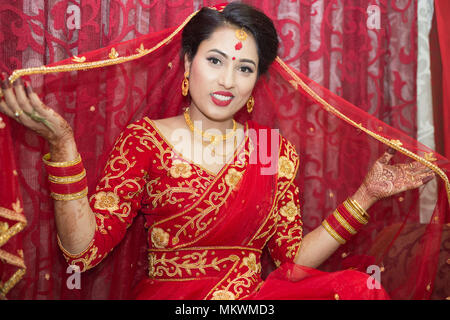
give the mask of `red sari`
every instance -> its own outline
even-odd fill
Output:
[[[90,200],[91,206],[96,216],[97,226],[94,238],[86,250],[75,256],[69,254],[61,247],[67,260],[85,271],[99,264],[121,240],[139,211],[145,216],[145,226],[148,230],[148,257],[149,261],[148,278],[140,282],[134,290],[133,298],[140,299],[315,299],[368,299],[389,298],[384,289],[367,289],[368,275],[352,270],[328,273],[293,264],[302,240],[302,226],[298,187],[294,183],[299,165],[299,157],[293,145],[275,131],[251,121],[246,122],[245,138],[235,151],[233,158],[216,174],[182,157],[164,137],[151,119],[145,118],[128,126],[117,140],[105,168],[103,176]],[[265,281],[261,276],[261,255],[266,246],[277,268]],[[276,170],[268,175],[271,167]]]

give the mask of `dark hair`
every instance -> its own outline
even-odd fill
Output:
[[[182,41],[183,55],[187,54],[189,60],[192,61],[201,42],[209,38],[216,29],[228,23],[244,29],[252,34],[257,43],[259,61],[258,70],[258,75],[264,74],[277,55],[278,45],[278,38],[276,30],[271,19],[260,11],[248,5],[240,3],[231,3],[226,6],[222,12],[206,7],[202,8],[189,22],[182,31]]]

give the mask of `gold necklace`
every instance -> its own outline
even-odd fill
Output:
[[[219,142],[217,141],[225,141],[234,136],[236,132],[237,125],[235,120],[233,118],[233,127],[232,131],[227,133],[228,134],[220,135],[216,135],[208,134],[196,128],[195,127],[192,122],[189,113],[189,107],[184,111],[184,116],[186,123],[192,132],[195,132],[199,134],[204,138],[209,139],[210,143],[215,144]]]

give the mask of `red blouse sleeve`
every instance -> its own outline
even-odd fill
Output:
[[[276,219],[276,224],[272,235],[268,243],[268,248],[272,258],[276,266],[280,266],[284,262],[294,262],[298,252],[302,238],[302,226],[299,195],[299,189],[296,185],[294,180],[296,176],[299,165],[299,157],[293,145],[282,136],[281,140],[278,167],[277,197],[275,210],[277,210]]]
[[[81,271],[86,271],[101,262],[123,238],[127,229],[131,224],[141,206],[142,194],[148,179],[147,174],[150,164],[150,147],[146,142],[145,136],[146,124],[142,120],[128,126],[117,139],[106,164],[102,177],[97,186],[95,192],[89,199],[91,207],[95,215],[96,223],[95,235],[87,248],[82,252],[76,255],[72,255],[65,250],[58,238],[58,243],[68,263],[79,266]]]

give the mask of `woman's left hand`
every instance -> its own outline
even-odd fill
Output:
[[[421,163],[416,161],[409,163],[393,164],[389,164],[396,151],[390,147],[375,163],[368,172],[361,186],[352,198],[362,205],[366,209],[378,200],[391,196],[404,191],[417,188],[432,180],[436,176],[433,171]]]

